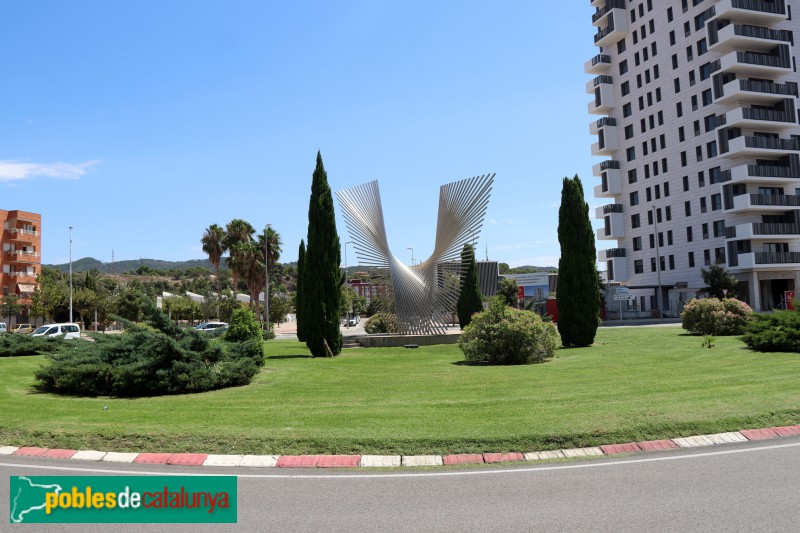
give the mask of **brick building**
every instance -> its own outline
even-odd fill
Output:
[[[37,285],[37,277],[41,272],[41,215],[18,210],[8,211],[0,210],[0,222],[2,229],[0,236],[0,247],[3,251],[0,255],[0,297],[8,295],[18,295],[20,304],[26,307],[22,315],[27,315],[33,293]]]

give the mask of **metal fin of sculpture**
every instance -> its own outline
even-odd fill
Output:
[[[387,293],[390,309],[385,310],[396,315],[400,334],[437,334],[444,333],[455,309],[460,290],[461,270],[460,256],[464,245],[475,239],[481,230],[495,174],[488,174],[443,185],[440,189],[438,218],[434,251],[430,258],[416,266],[408,266],[391,253],[387,241],[378,182],[374,181],[336,192],[360,265],[388,270],[392,279]]]

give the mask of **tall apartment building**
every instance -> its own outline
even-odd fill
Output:
[[[40,250],[41,246],[41,215],[18,210],[10,211],[0,210],[0,221],[2,228],[0,235],[0,247],[3,251],[0,255],[0,296],[17,295],[21,304],[27,308],[32,304],[31,299],[37,284],[37,277],[41,272]]]
[[[704,285],[699,270],[718,261],[740,280],[740,295],[758,310],[781,306],[785,291],[800,290],[800,135],[797,110],[798,88],[794,37],[800,15],[799,0],[589,0],[596,10],[592,18],[599,54],[586,63],[586,72],[597,76],[587,84],[587,92],[594,95],[588,113],[601,116],[589,128],[598,137],[591,154],[607,158],[592,168],[601,183],[595,189],[595,197],[614,199],[613,203],[597,208],[596,216],[604,222],[597,239],[617,241],[614,247],[599,252],[599,261],[607,263],[609,280],[628,286],[641,310],[655,309],[659,284],[663,309],[674,313]]]

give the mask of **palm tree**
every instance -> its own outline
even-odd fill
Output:
[[[255,301],[255,309],[259,309],[259,294],[264,284],[265,276],[264,255],[264,251],[257,242],[251,240],[238,243],[231,249],[231,255],[232,259],[231,266],[232,271],[242,278],[247,286],[251,298],[251,302]]]
[[[215,278],[217,291],[218,295],[220,292],[219,267],[222,255],[227,248],[225,244],[226,234],[224,229],[216,224],[213,224],[206,229],[201,240],[203,251],[207,253],[210,261],[214,267],[215,271]]]
[[[241,259],[236,257],[238,251],[234,249],[238,243],[248,242],[252,241],[252,234],[256,231],[249,223],[241,219],[235,219],[227,224],[227,231],[223,241],[224,246],[229,252],[229,256],[227,260],[228,265],[231,269],[234,299],[239,277],[237,269],[232,265],[241,263]]]
[[[269,255],[268,262],[270,271],[272,271],[275,264],[279,259],[282,251],[282,241],[280,235],[271,227],[266,227],[266,238],[268,242]],[[263,251],[265,248],[265,234],[263,233],[259,235],[258,240],[259,245]]]

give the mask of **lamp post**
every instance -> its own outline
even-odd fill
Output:
[[[351,241],[347,241],[344,245],[345,276],[346,294],[348,299],[350,298],[349,289],[349,277],[347,255],[347,245],[354,243]],[[352,299],[347,311],[346,328],[349,329],[350,315],[352,312]]]
[[[656,259],[657,285],[656,301],[658,318],[662,318],[662,307],[661,302],[662,294],[662,290],[660,273],[661,269],[660,258],[660,252],[657,215],[657,211],[654,206],[652,209],[654,223],[655,237]]]
[[[265,240],[265,315],[265,329],[269,332],[269,260],[269,235],[268,230],[271,224],[266,224],[264,232]]]
[[[414,249],[411,247],[407,247],[407,249],[411,250],[411,256],[412,266],[416,266],[414,264]]]
[[[73,227],[69,225],[69,322],[72,323],[73,321],[73,291],[72,268],[72,231]]]

